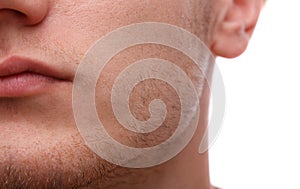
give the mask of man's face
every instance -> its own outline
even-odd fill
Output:
[[[209,97],[207,84],[203,82],[204,74],[197,67],[193,66],[193,61],[183,53],[173,48],[155,44],[136,45],[125,50],[113,57],[103,69],[95,88],[96,111],[108,134],[122,144],[136,148],[146,148],[154,146],[164,141],[173,135],[176,125],[181,121],[182,99],[177,95],[177,91],[161,80],[143,80],[134,87],[128,99],[128,106],[132,115],[139,121],[149,120],[153,112],[149,110],[152,100],[160,99],[164,102],[167,114],[161,128],[145,134],[136,133],[123,128],[116,118],[112,109],[111,94],[115,80],[126,67],[141,59],[158,58],[170,61],[182,69],[189,78],[196,91],[203,87],[204,95],[198,95],[199,99],[189,103],[201,108],[198,129],[193,138],[181,154],[164,164],[147,169],[131,169],[120,167],[97,156],[85,143],[76,126],[72,104],[72,92],[77,69],[84,56],[97,40],[120,27],[135,23],[156,22],[171,24],[185,29],[194,34],[206,44],[215,56],[236,57],[245,50],[256,23],[263,0],[218,1],[208,0],[125,0],[36,0],[1,0],[0,5],[0,188],[76,188],[80,187],[103,188],[141,188],[140,183],[146,182],[151,183],[144,189],[157,187],[158,180],[165,183],[160,188],[195,188],[195,186],[209,186],[207,155],[199,156],[197,149],[207,123]],[[186,86],[177,73],[172,75],[162,72],[162,76],[167,76],[177,81],[182,86]],[[168,183],[164,181],[170,169],[176,177],[168,176]],[[189,99],[189,92],[184,91],[180,94]],[[207,70],[211,77],[213,64]],[[149,73],[143,75],[136,71],[136,74],[142,78]],[[112,47],[108,46],[101,49],[105,51]],[[191,121],[185,120],[188,127]],[[108,148],[104,150],[109,152],[113,149]],[[192,115],[187,111],[187,117]],[[190,40],[192,45],[196,41]],[[124,95],[118,94],[120,98]]]
[[[162,1],[158,0],[145,1],[135,0],[126,1],[116,0],[94,0],[90,1],[82,0],[20,1],[0,1],[0,63],[0,99],[0,185],[13,188],[24,187],[53,187],[62,186],[63,188],[85,186],[89,184],[101,183],[103,187],[112,183],[130,182],[129,178],[135,173],[127,169],[118,167],[103,160],[92,152],[84,143],[78,131],[74,120],[72,108],[72,89],[77,67],[86,52],[99,38],[117,28],[130,24],[150,21],[168,23],[187,29],[205,41],[205,34],[209,15],[205,14],[206,1],[166,0]],[[147,57],[171,58],[175,61],[189,62],[190,60],[179,53],[158,45],[147,45],[131,48],[116,57],[101,77],[106,82],[98,83],[96,98],[98,113],[103,115],[103,122],[107,123],[107,128],[114,137],[126,144],[146,146],[153,145],[160,138],[153,137],[151,141],[145,141],[135,136],[127,137],[126,131],[115,128],[116,123],[109,111],[109,106],[104,96],[109,93],[110,85],[121,70],[122,65]],[[171,89],[163,83],[157,84],[149,82],[140,85],[136,90],[145,91],[149,90],[172,94],[164,101],[177,103],[167,110],[171,113],[169,126],[178,121],[179,101],[174,96]],[[141,97],[137,91],[132,98],[136,102],[135,115],[141,119],[148,119],[147,107],[152,98],[162,96],[162,94],[147,94]],[[167,128],[163,135],[171,135]],[[135,178],[136,182],[142,180]],[[140,177],[143,172],[139,171]]]

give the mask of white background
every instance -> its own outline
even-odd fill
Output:
[[[220,135],[210,150],[210,160],[211,180],[213,184],[225,189],[279,189],[300,188],[300,57],[300,1],[294,0],[268,0],[262,13],[257,27],[248,49],[241,57],[232,60],[218,59],[218,65],[221,70],[225,84],[227,96],[226,114]]]

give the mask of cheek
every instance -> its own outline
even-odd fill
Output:
[[[189,10],[187,5],[179,0],[169,0],[161,1],[157,0],[145,1],[135,0],[125,1],[121,0],[111,1],[97,1],[58,1],[49,12],[49,16],[43,25],[44,36],[41,37],[51,44],[56,43],[54,46],[60,45],[64,49],[72,49],[78,54],[82,54],[97,40],[109,32],[125,25],[142,22],[163,22],[173,24],[190,30],[191,20],[188,15]]]
[[[146,79],[131,87],[131,82],[130,75],[138,75],[138,77],[146,77],[152,73],[150,68],[147,74],[139,72],[131,67],[135,62],[151,58],[155,58],[163,60],[167,60],[173,63],[183,70],[192,80],[197,87],[202,80],[202,75],[200,71],[186,55],[174,49],[158,45],[139,45],[128,48],[115,56],[105,66],[101,72],[97,83],[96,92],[96,106],[99,118],[110,136],[125,145],[138,148],[151,147],[159,144],[165,141],[173,135],[178,126],[181,115],[181,101],[176,90],[176,87],[165,81],[160,79]],[[151,116],[150,103],[158,99],[164,103],[166,109],[165,116],[157,129],[153,131],[142,134],[126,130],[124,125],[117,121],[130,114],[136,119],[142,121],[146,121],[152,117],[158,117],[165,113],[159,108],[155,111],[162,113],[158,116]],[[129,111],[123,108],[121,114],[115,114],[113,107],[113,100],[117,101],[119,105],[124,103],[123,95],[125,97],[127,93],[122,90],[117,90],[123,92],[114,93],[113,87],[119,86],[132,89],[128,97],[128,101],[124,102],[129,105]],[[177,77],[171,74],[170,70],[166,70],[161,66],[158,72],[166,77]],[[124,71],[128,71],[126,75],[122,80],[117,80]],[[184,79],[181,83],[185,83]],[[188,96],[191,94],[183,94]]]

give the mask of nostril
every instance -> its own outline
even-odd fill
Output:
[[[9,9],[7,8],[3,8],[5,9],[0,9],[0,22],[12,22],[13,20],[16,21],[18,20],[21,21],[25,20],[27,16],[25,15],[27,14],[25,14],[20,11]]]
[[[47,1],[19,0],[0,0],[0,24],[12,22],[17,22],[22,25],[31,26],[36,25],[43,21],[47,15],[48,11],[48,5]]]

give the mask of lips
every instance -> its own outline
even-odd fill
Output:
[[[0,63],[0,97],[18,97],[29,96],[42,93],[47,91],[56,85],[60,83],[66,82],[70,82],[65,74],[61,71],[57,69],[53,68],[42,62],[32,60],[18,57],[11,57]]]

